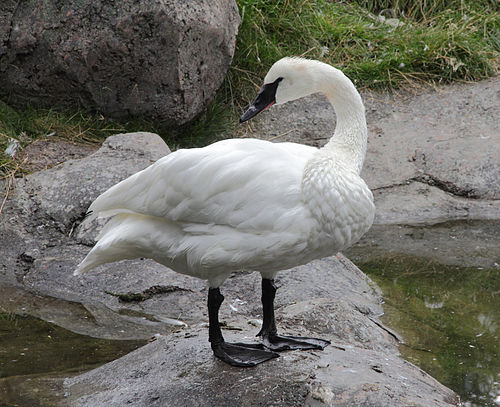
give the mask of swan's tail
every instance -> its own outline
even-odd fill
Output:
[[[144,239],[144,231],[145,217],[137,214],[121,213],[111,218],[99,234],[97,243],[72,273],[76,276],[82,274],[100,265],[126,259],[134,259],[140,257],[144,257],[141,248],[137,243]]]
[[[73,276],[78,276],[100,265],[106,263],[104,262],[100,262],[97,260],[99,256],[95,254],[92,250],[77,267],[73,272]]]
[[[135,257],[130,257],[131,253],[127,251],[127,245],[125,240],[119,236],[127,236],[122,232],[125,232],[124,227],[128,223],[129,219],[128,214],[122,214],[112,217],[99,234],[97,243],[72,273],[76,276],[82,274],[100,265],[112,262]]]
[[[157,253],[168,254],[171,243],[180,239],[175,239],[175,235],[179,228],[166,220],[155,217],[133,213],[119,213],[111,218],[102,230],[98,238],[98,242],[73,272],[75,276],[86,272],[100,265],[117,261],[129,259],[134,259],[143,257],[156,259]]]

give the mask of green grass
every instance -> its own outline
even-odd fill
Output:
[[[51,109],[28,107],[15,109],[5,102],[0,101],[0,179],[22,172],[22,163],[18,157],[13,159],[9,156],[3,153],[12,140],[16,140],[22,148],[37,139],[52,139],[57,138],[82,143],[97,144],[102,142],[107,136],[126,131],[155,131],[154,126],[149,122],[136,120],[126,123],[119,123],[105,118],[99,115],[93,115],[81,110]]]
[[[291,55],[319,59],[340,68],[361,88],[381,89],[385,90],[422,83],[448,83],[456,81],[475,81],[498,73],[500,49],[500,14],[495,0],[356,0],[346,1],[320,0],[237,0],[242,19],[232,65],[223,84],[216,97],[205,112],[195,121],[179,129],[165,128],[144,120],[121,123],[84,112],[57,109],[13,108],[6,103],[0,103],[0,179],[20,170],[19,163],[3,154],[10,138],[20,140],[22,145],[56,132],[56,137],[88,143],[98,143],[110,134],[140,130],[158,132],[172,148],[200,146],[212,142],[235,129],[238,116],[253,98],[270,66],[281,57]],[[398,18],[399,26],[388,24],[388,18]]]
[[[35,107],[15,108],[0,100],[0,179],[6,178],[24,173],[22,162],[19,156],[13,158],[3,153],[12,140],[19,142],[21,149],[37,139],[60,139],[89,144],[101,144],[105,138],[111,135],[125,132],[148,131],[160,134],[172,150],[182,147],[198,147],[217,140],[223,134],[231,130],[233,125],[231,111],[227,109],[226,102],[221,100],[219,94],[208,107],[206,111],[195,120],[179,128],[165,128],[158,124],[144,119],[136,119],[125,122],[120,122],[81,110],[34,108]]]
[[[458,1],[462,7],[444,8],[443,4],[451,4],[456,2],[427,2],[387,0],[342,2],[322,0],[238,0],[242,22],[232,69],[228,78],[233,89],[237,89],[236,101],[251,100],[251,95],[272,63],[283,56],[296,55],[322,60],[342,69],[360,88],[388,89],[418,81],[429,83],[443,83],[478,80],[498,73],[499,55],[500,16],[494,3],[488,0],[472,1]],[[378,17],[377,12],[388,8],[391,4],[409,11],[392,11],[399,19],[400,26],[395,27]],[[437,3],[442,6],[427,7],[424,16],[415,9],[416,5]]]
[[[451,9],[458,10],[463,16],[470,8],[480,11],[485,9],[489,9],[493,11],[497,10],[498,6],[496,0],[417,0],[352,0],[356,3],[374,13],[391,13],[393,17],[404,16],[416,20],[424,20],[431,19],[435,14],[444,12]]]

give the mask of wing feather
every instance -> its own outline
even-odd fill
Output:
[[[144,170],[131,176],[108,190],[96,199],[89,209],[103,216],[110,216],[124,212],[130,212],[159,217],[180,223],[193,224],[210,224],[231,226],[243,230],[271,230],[281,223],[289,224],[301,203],[301,187],[303,171],[306,162],[318,149],[292,143],[275,143],[254,139],[232,139],[215,143],[204,148],[179,150],[163,158]]]

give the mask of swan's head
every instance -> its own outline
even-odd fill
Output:
[[[320,76],[320,71],[325,65],[331,69],[328,65],[320,62],[301,58],[291,58],[287,57],[278,61],[271,67],[264,80],[264,84],[253,103],[245,113],[240,117],[240,123],[247,121],[262,111],[274,104],[280,104],[303,97],[315,92],[317,80]]]

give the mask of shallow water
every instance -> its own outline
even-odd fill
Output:
[[[88,370],[118,358],[145,344],[145,340],[114,340],[100,339],[78,334],[32,316],[7,313],[0,313],[0,406],[52,406],[63,397],[60,387],[63,377]]]
[[[498,407],[500,402],[500,276],[498,250],[500,246],[500,226],[498,222],[452,222],[431,227],[412,227],[412,233],[401,235],[401,227],[393,226],[392,233],[400,242],[391,247],[412,247],[412,250],[402,250],[398,255],[397,250],[383,251],[378,243],[370,250],[370,244],[354,248],[351,254],[359,268],[369,275],[382,289],[385,302],[383,320],[403,337],[405,343],[399,348],[403,356],[458,393],[466,406]],[[384,236],[391,235],[391,229],[386,227]],[[481,256],[475,257],[473,253],[481,252]],[[427,236],[423,245],[422,236]],[[473,266],[475,258],[479,264]],[[471,244],[473,235],[475,244]]]
[[[100,339],[78,334],[32,316],[0,313],[0,378],[13,376],[83,371],[117,358],[135,349],[144,344],[145,340],[112,340]]]

